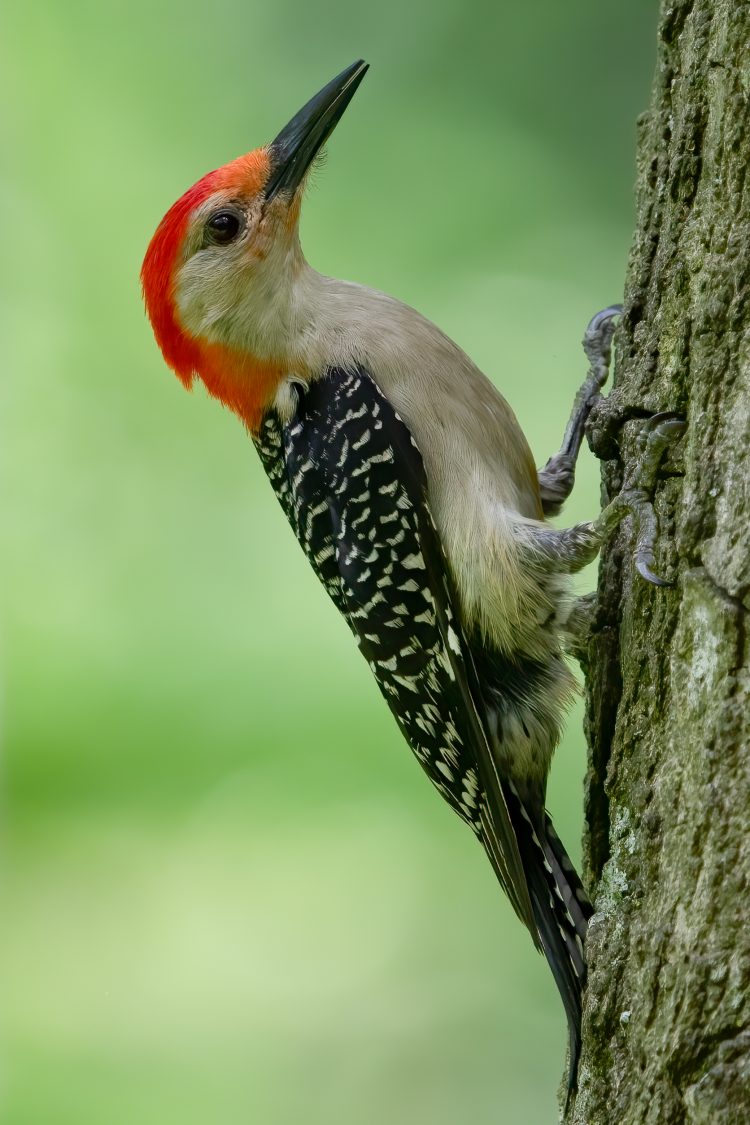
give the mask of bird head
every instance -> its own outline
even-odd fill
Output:
[[[211,393],[235,411],[252,430],[257,429],[264,410],[290,366],[278,328],[285,315],[284,296],[304,262],[299,245],[298,224],[302,193],[310,167],[340,119],[368,68],[360,59],[331,81],[294,116],[271,144],[252,151],[203,176],[168,210],[151,240],[140,272],[147,312],[164,359],[189,389],[198,375]]]

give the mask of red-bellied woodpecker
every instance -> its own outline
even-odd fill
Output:
[[[502,396],[457,346],[419,313],[380,292],[320,275],[307,264],[299,244],[298,220],[305,175],[350,101],[368,67],[358,61],[333,80],[298,113],[273,142],[204,176],[175,203],[159,225],[144,259],[142,279],[148,313],[166,362],[189,388],[196,376],[245,422],[284,511],[321,582],[349,625],[410,747],[439,792],[478,836],[516,912],[547,957],[565,1006],[569,1027],[572,1083],[578,1054],[588,899],[545,810],[546,780],[562,717],[575,686],[563,654],[571,616],[567,577],[595,556],[603,539],[629,511],[639,526],[636,566],[649,579],[655,526],[647,497],[663,449],[681,426],[671,415],[657,416],[647,431],[647,449],[637,474],[597,521],[558,531],[545,523],[544,515],[558,510],[570,491],[586,418],[606,378],[616,306],[593,318],[584,341],[591,369],[576,401],[562,449],[539,474],[516,418]]]

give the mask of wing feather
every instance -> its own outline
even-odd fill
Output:
[[[255,443],[284,510],[321,581],[350,626],[384,696],[415,755],[437,789],[478,835],[512,904],[539,947],[539,937],[515,831],[483,717],[486,711],[471,652],[460,624],[454,584],[429,507],[429,492],[422,458],[407,427],[364,368],[334,369],[302,394],[293,420],[283,425],[271,414]]]

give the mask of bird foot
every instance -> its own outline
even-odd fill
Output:
[[[573,603],[569,613],[562,625],[562,633],[567,653],[583,665],[586,657],[588,644],[598,604],[597,592],[593,591],[587,594],[577,597]]]
[[[592,409],[601,396],[601,390],[608,378],[611,355],[611,345],[617,317],[621,314],[622,305],[611,305],[597,313],[588,323],[582,343],[589,363],[589,369],[585,380],[578,390],[560,450],[549,459],[538,474],[543,508],[546,515],[557,514],[574,486],[576,462],[583,438],[586,421]]]
[[[653,496],[659,469],[665,453],[685,433],[686,421],[681,415],[671,412],[663,412],[653,416],[643,424],[638,435],[639,454],[631,469],[627,471],[621,492],[603,512],[599,521],[603,536],[608,535],[627,514],[632,515],[635,523],[635,541],[634,560],[636,569],[643,579],[656,586],[670,586],[674,584],[660,577],[654,570],[656,541],[658,534],[658,523],[653,504]]]
[[[589,361],[590,367],[589,377],[586,382],[590,383],[592,392],[601,390],[607,379],[611,358],[611,345],[617,318],[622,314],[622,305],[616,304],[608,307],[594,315],[587,326],[582,343],[584,351]]]

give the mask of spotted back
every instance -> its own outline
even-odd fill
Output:
[[[384,696],[417,759],[441,794],[482,840],[515,909],[537,939],[528,890],[501,782],[491,755],[481,717],[483,707],[470,653],[457,619],[451,579],[430,512],[423,462],[409,430],[366,371],[335,369],[300,393],[295,417],[283,426],[275,415],[268,416],[255,443],[274,489],[313,568],[350,626]]]

